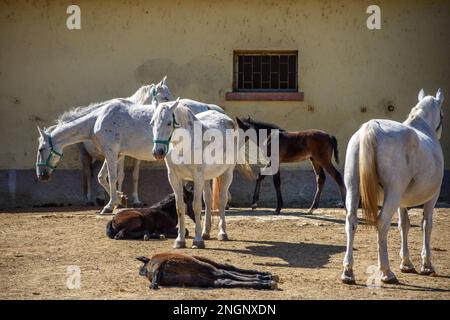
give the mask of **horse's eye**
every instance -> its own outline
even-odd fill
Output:
[[[167,125],[170,126],[173,124],[170,122],[169,121]]]

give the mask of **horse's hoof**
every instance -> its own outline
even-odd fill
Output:
[[[225,210],[229,210],[230,208],[231,207],[227,204],[225,207]]]
[[[101,210],[99,214],[102,215],[106,215],[111,214],[113,213],[113,209],[108,207],[106,207]]]
[[[221,241],[228,241],[229,239],[227,235],[228,234],[222,233],[218,235],[218,240]]]
[[[278,214],[276,215],[280,214],[281,210],[281,208],[278,208],[274,210],[274,214]]]
[[[352,271],[344,270],[344,271],[341,276],[341,281],[345,284],[351,285],[356,283],[355,279],[354,274]]]
[[[403,264],[403,263],[400,265],[400,269],[402,273],[417,273],[417,272],[412,263],[408,264]]]
[[[143,241],[149,241],[149,239],[150,239],[148,234],[145,234],[143,238]]]
[[[270,284],[270,289],[272,290],[276,290],[278,287],[278,283],[275,281],[271,281],[269,282]]]
[[[209,240],[210,238],[210,234],[208,233],[202,233],[202,239],[205,240]]]
[[[314,210],[315,209],[311,208],[304,214],[307,215],[312,215],[314,211]]]
[[[398,284],[399,282],[394,273],[390,272],[386,275],[382,275],[381,277],[381,281],[386,284]]]
[[[251,203],[251,209],[254,210],[257,208],[257,203],[253,203],[252,205]]]
[[[203,240],[199,241],[194,240],[193,243],[192,248],[195,249],[203,249],[205,248],[205,244]]]
[[[186,248],[186,241],[184,240],[176,240],[173,247],[176,249]]]
[[[432,267],[424,267],[422,266],[420,270],[420,275],[425,275],[436,276],[436,271],[435,273],[434,267],[430,266]]]

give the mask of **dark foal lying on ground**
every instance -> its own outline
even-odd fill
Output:
[[[118,240],[127,239],[142,239],[147,238],[160,239],[160,234],[168,238],[176,238],[178,234],[177,225],[178,219],[174,194],[170,194],[164,199],[149,208],[132,208],[120,210],[107,224],[106,229],[106,234],[109,238]],[[184,187],[184,200],[187,205],[186,213],[192,220],[196,219],[192,208],[193,192]]]
[[[338,185],[341,194],[342,202],[342,206],[345,201],[345,188],[341,174],[334,166],[332,162],[333,154],[336,163],[339,163],[337,140],[334,136],[320,130],[292,131],[287,131],[273,124],[255,120],[250,117],[245,118],[236,118],[239,128],[243,130],[253,129],[257,130],[256,143],[259,144],[259,129],[264,129],[268,130],[267,148],[266,153],[270,158],[270,134],[272,130],[279,130],[279,163],[285,163],[300,162],[306,160],[310,160],[316,176],[317,187],[314,199],[309,210],[310,213],[319,206],[319,202],[320,198],[326,178],[325,171],[328,172]],[[283,201],[281,191],[281,182],[280,169],[273,177],[273,182],[276,190],[277,200],[276,214],[280,212],[283,206]],[[251,208],[256,209],[259,196],[261,183],[265,176],[259,173],[256,183]]]
[[[150,289],[158,289],[158,285],[165,286],[199,287],[218,288],[242,288],[265,289],[276,289],[277,285],[278,277],[266,272],[260,272],[253,270],[246,270],[237,268],[227,264],[220,264],[206,258],[195,256],[191,257],[183,254],[163,253],[154,255],[151,259],[144,257],[137,257],[138,260],[145,264],[140,267],[139,274],[147,278],[150,282]]]

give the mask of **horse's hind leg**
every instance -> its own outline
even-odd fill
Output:
[[[99,183],[109,195],[110,193],[108,178],[108,169],[106,160],[105,160],[98,174],[98,181]]]
[[[408,214],[407,208],[398,208],[398,228],[400,232],[401,238],[401,248],[400,253],[401,261],[400,270],[405,273],[415,273],[416,271],[410,259],[409,251],[408,246],[408,234],[410,226],[410,222]]]
[[[348,284],[355,284],[355,277],[353,271],[353,248],[354,236],[358,225],[357,211],[359,204],[360,195],[359,190],[358,156],[354,144],[352,147],[352,141],[351,141],[348,148],[345,171],[345,185],[347,189],[346,200],[346,222],[345,226],[346,236],[346,251],[343,263],[344,270],[341,276],[342,282]],[[359,148],[359,142],[355,145]]]
[[[141,207],[142,205],[138,195],[138,187],[140,168],[140,160],[135,159],[134,168],[133,167],[132,177],[133,189],[132,196],[133,206],[136,207]]]
[[[310,161],[313,167],[316,177],[316,191],[313,202],[310,207],[308,211],[308,214],[312,214],[314,210],[318,208],[319,204],[320,198],[326,178],[326,177],[325,173],[323,169],[315,160],[311,158]]]
[[[278,170],[276,174],[273,175],[273,181],[276,192],[277,200],[277,207],[275,211],[276,213],[280,213],[281,210],[283,206],[283,201],[281,191],[281,177],[280,170]]]
[[[103,209],[100,214],[111,213],[113,212],[114,207],[118,202],[116,189],[117,179],[117,165],[118,155],[112,150],[108,150],[111,152],[108,154],[105,153],[105,161],[107,164],[108,175],[109,179],[110,199],[107,205]]]
[[[217,288],[242,288],[261,289],[272,290],[277,289],[277,283],[274,281],[239,281],[226,278],[227,279],[218,279],[214,281],[214,287]]]
[[[336,184],[338,185],[341,196],[342,202],[342,207],[346,200],[346,189],[343,181],[342,176],[340,173],[333,165],[330,158],[325,164],[323,163],[319,164],[325,169],[325,171],[329,173],[331,177],[335,180]]]
[[[385,198],[381,212],[377,222],[378,238],[378,248],[379,266],[381,273],[381,280],[385,283],[397,283],[398,281],[395,275],[391,270],[389,264],[388,254],[387,239],[388,233],[391,225],[391,221],[394,213],[399,207],[401,197],[401,193],[392,191],[385,187],[384,194]]]
[[[225,208],[228,202],[228,191],[233,179],[233,173],[234,167],[227,169],[224,174],[222,174],[220,181],[220,192],[219,211],[220,215],[219,226],[218,241],[224,241],[228,240],[228,237],[226,231],[225,212]]]
[[[421,254],[422,258],[422,265],[420,270],[420,274],[427,275],[431,275],[435,274],[435,270],[432,264],[431,259],[431,245],[430,245],[432,226],[432,220],[433,210],[435,205],[438,198],[439,192],[431,201],[425,203],[423,211],[423,220],[422,224],[423,232],[423,249]]]
[[[259,197],[260,189],[262,181],[266,176],[261,174],[261,171],[258,175],[255,186],[252,203],[251,206],[252,209],[256,209],[258,205],[257,204]]]
[[[211,222],[212,216],[211,218],[212,200],[211,185],[210,181],[206,181],[205,183],[203,195],[204,200],[205,204],[205,220],[203,224],[202,238],[205,240],[209,240],[210,236],[211,226]]]
[[[123,183],[125,176],[125,157],[119,157],[117,164],[117,190],[121,192],[123,192]],[[117,206],[117,208],[122,208],[125,206],[120,203]]]

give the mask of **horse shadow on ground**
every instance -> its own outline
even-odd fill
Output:
[[[308,243],[294,243],[274,241],[250,241],[242,240],[238,242],[249,243],[253,243],[253,245],[249,245],[244,249],[233,249],[217,248],[213,250],[222,251],[230,251],[235,253],[248,254],[259,257],[278,258],[284,261],[283,262],[277,263],[254,263],[261,266],[282,267],[318,268],[324,266],[329,263],[330,257],[335,254],[345,252],[346,246],[324,244]]]
[[[344,225],[346,224],[345,218],[334,218],[329,216],[325,216],[317,213],[308,214],[306,208],[304,211],[281,213],[277,214],[272,211],[264,210],[266,211],[241,210],[235,210],[231,209],[225,214],[228,216],[256,216],[254,217],[263,216],[275,216],[280,217],[284,216],[289,217],[299,217],[312,220],[327,222]],[[368,225],[364,219],[358,218],[358,225]],[[413,228],[420,228],[420,225],[415,224],[411,224],[410,227]],[[398,227],[398,223],[392,222],[390,227]],[[338,208],[329,208],[332,209],[340,209]]]

